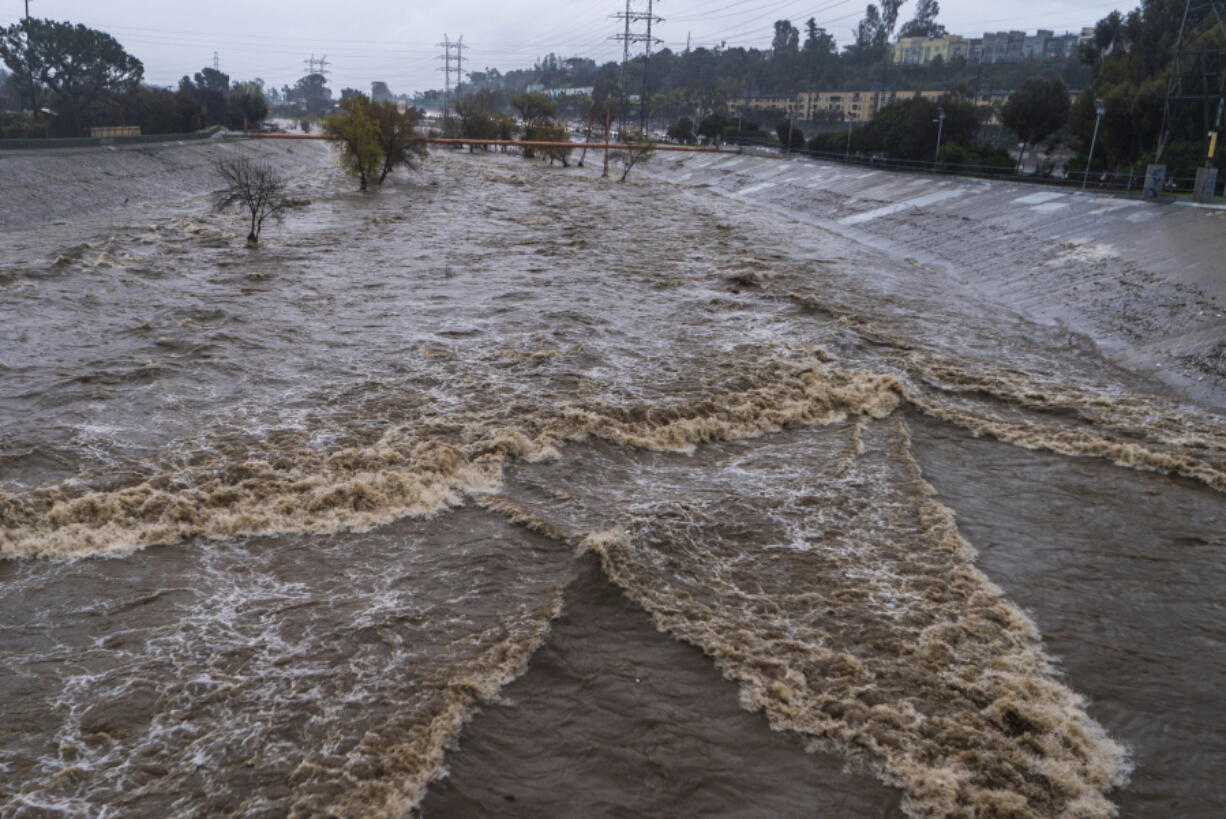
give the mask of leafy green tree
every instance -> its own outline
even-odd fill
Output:
[[[137,88],[143,76],[143,64],[127,52],[111,35],[77,24],[32,18],[0,30],[0,58],[24,86],[34,110],[40,106],[41,91],[45,88],[51,92],[58,110],[57,129],[72,134],[80,133],[82,113],[94,102],[105,97],[127,93]]]
[[[1177,105],[1167,131],[1163,131],[1163,114],[1166,85],[1171,72],[1176,34],[1186,21],[1185,48],[1211,53],[1226,48],[1226,28],[1219,23],[1210,4],[1195,4],[1185,22],[1183,0],[1145,0],[1138,8],[1124,15],[1113,11],[1096,24],[1093,38],[1082,47],[1081,59],[1093,70],[1092,92],[1077,101],[1070,115],[1070,131],[1082,152],[1087,152],[1094,127],[1093,98],[1102,98],[1106,106],[1096,149],[1095,164],[1104,157],[1110,170],[1141,165],[1159,158],[1166,163],[1168,148],[1180,143],[1200,144],[1201,158],[1194,166],[1170,165],[1167,172],[1185,176],[1204,161],[1205,130],[1202,123],[1216,115],[1216,103],[1188,102]],[[1202,74],[1184,76],[1185,90],[1206,91]],[[1226,152],[1219,150],[1219,167],[1226,167]],[[1210,94],[1216,91],[1216,83],[1210,82]],[[1214,57],[1207,56],[1212,70]],[[1085,168],[1084,156],[1078,166]],[[1226,70],[1219,62],[1217,71]]]
[[[899,33],[899,37],[922,37],[935,38],[943,36],[946,32],[945,26],[937,23],[936,19],[940,12],[939,0],[918,0],[914,17],[902,27]]]
[[[670,126],[667,132],[667,137],[683,144],[692,144],[696,141],[696,137],[693,120],[688,117],[682,117]]]
[[[231,118],[230,127],[244,130],[257,127],[269,114],[268,100],[261,83],[253,81],[236,83],[230,93],[229,104]]]
[[[872,63],[879,59],[883,56],[886,37],[880,11],[876,5],[870,3],[866,8],[864,17],[860,20],[854,32],[854,40],[847,50],[848,55],[853,61],[863,63]]]
[[[410,108],[402,113],[393,102],[370,103],[366,96],[360,95],[357,99],[362,100],[368,116],[375,122],[378,146],[382,157],[382,166],[376,183],[382,184],[388,175],[399,167],[415,169],[427,154],[427,144],[424,137],[418,132],[421,117],[417,109]]]
[[[300,78],[291,92],[291,99],[304,104],[308,113],[313,116],[319,116],[327,112],[332,106],[332,92],[326,85],[326,79],[322,74],[314,73]]]
[[[525,126],[530,127],[556,116],[558,109],[557,101],[547,95],[539,93],[525,93],[516,96],[510,100],[511,105],[518,113]]]
[[[1024,161],[1027,149],[1061,129],[1069,119],[1070,99],[1068,87],[1060,77],[1028,80],[1007,100],[1000,113],[1002,123],[1016,133],[1023,143],[1020,161]]]
[[[228,75],[209,67],[205,67],[190,78],[186,75],[181,78],[179,85],[180,93],[200,103],[205,108],[207,124],[230,125],[229,95],[230,89],[230,79]]]
[[[803,130],[798,127],[790,120],[780,120],[776,125],[775,130],[781,146],[794,150],[804,150],[806,143]]]
[[[499,127],[498,122],[490,115],[476,111],[463,114],[461,118],[461,137],[476,140],[498,140]],[[474,149],[475,145],[469,144],[470,154]]]
[[[698,126],[697,134],[712,141],[722,138],[729,127],[736,128],[736,120],[720,113],[713,113],[703,118]]]
[[[549,130],[552,125],[551,117],[557,114],[558,107],[556,101],[547,95],[539,93],[525,93],[513,97],[510,102],[519,115],[524,124],[524,139],[530,141],[551,141],[542,136],[543,130]],[[526,158],[533,158],[537,152],[532,148],[525,148],[522,155]]]
[[[536,124],[531,129],[532,135],[529,139],[545,142],[555,142],[560,143],[569,142],[567,133],[563,125],[547,120]],[[561,163],[564,168],[569,166],[568,158],[573,151],[574,147],[551,146],[539,149],[542,155],[550,160],[551,166],[555,160]]]
[[[22,106],[22,102],[20,89],[13,75],[0,68],[0,110],[19,110]]]
[[[895,159],[915,161],[931,161],[935,155],[938,129],[936,122],[942,108],[946,116],[942,130],[943,142],[962,145],[973,145],[980,127],[980,120],[974,105],[952,94],[941,99],[939,103],[920,97],[894,102],[882,108],[870,122],[854,130],[851,135],[852,149],[858,152],[880,153]],[[848,135],[844,132],[817,134],[807,145],[814,152],[842,153],[847,149]]]
[[[819,28],[814,17],[805,22],[806,35],[802,50],[802,59],[808,84],[813,87],[819,80],[819,75],[832,71],[838,62],[836,41],[824,28]]]
[[[370,181],[376,179],[384,166],[384,156],[380,141],[380,132],[378,124],[372,114],[370,101],[363,94],[343,101],[336,112],[325,117],[322,121],[323,133],[329,137],[338,153],[342,168],[359,179],[360,190],[367,191]]]
[[[353,88],[343,88],[341,92],[340,98],[342,102],[353,97],[362,96],[363,92]]]
[[[145,86],[129,94],[111,100],[94,115],[95,124],[138,125],[144,134],[158,134],[189,133],[205,127],[205,112],[202,104],[186,95],[157,88]]]

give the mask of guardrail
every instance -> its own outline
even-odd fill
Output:
[[[1124,172],[1088,171],[1073,171],[1061,177],[1019,173],[1015,165],[982,165],[966,163],[900,160],[879,154],[817,152],[806,149],[787,150],[776,143],[744,140],[734,144],[740,146],[772,150],[782,157],[795,156],[894,171],[969,177],[1057,187],[1070,187],[1109,192],[1140,193],[1144,188],[1145,174],[1134,171]],[[1195,181],[1194,177],[1167,177],[1164,191],[1170,193],[1192,193]],[[1226,177],[1218,182],[1222,197],[1226,195]]]
[[[460,146],[496,146],[543,148],[561,147],[575,149],[585,148],[592,151],[609,150],[647,150],[700,152],[715,153],[720,151],[719,147],[707,146],[679,145],[666,143],[620,143],[479,139],[428,137],[422,140],[428,144]],[[324,134],[298,134],[247,132],[245,136],[264,139],[316,140],[330,141],[334,139]]]
[[[135,144],[149,144],[161,142],[196,141],[213,138],[218,132],[226,130],[221,126],[214,126],[206,130],[191,133],[171,134],[153,134],[134,136],[63,138],[27,139],[0,139],[0,150],[69,148]]]

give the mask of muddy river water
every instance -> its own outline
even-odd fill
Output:
[[[509,156],[435,152],[424,170],[365,196],[314,156],[292,181],[300,206],[254,250],[243,248],[241,219],[209,213],[205,199],[137,206],[0,235],[0,816],[460,816],[1221,817],[1226,809],[1226,431],[1216,410],[1110,364],[1089,340],[978,295],[939,271],[763,209],[642,174],[623,185]]]

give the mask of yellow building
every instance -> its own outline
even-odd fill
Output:
[[[927,65],[939,56],[946,63],[956,56],[969,57],[970,42],[959,35],[947,35],[939,38],[917,37],[901,37],[895,45],[893,52],[893,61],[900,65]]]
[[[742,112],[778,110],[785,111],[795,117],[802,118],[803,112],[800,107],[798,97],[752,96],[739,98],[732,101],[731,105],[733,110]]]
[[[797,95],[797,116],[802,119],[811,121],[833,114],[839,115],[844,121],[855,122],[867,122],[876,111],[876,92],[868,91],[840,91],[838,92],[803,92]]]
[[[811,121],[835,119],[857,124],[868,122],[882,108],[892,103],[921,97],[938,103],[952,92],[945,90],[902,91],[882,91],[863,90],[857,91],[800,92],[794,97],[749,97],[733,101],[733,110],[742,112],[775,110],[788,112],[799,121]],[[977,105],[998,107],[1008,96],[1008,92],[986,92],[977,96],[973,102]]]

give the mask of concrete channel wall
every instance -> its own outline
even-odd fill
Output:
[[[923,266],[939,268],[965,285],[1042,323],[1062,323],[1094,340],[1117,363],[1137,369],[1152,369],[1155,375],[1189,394],[1216,401],[1226,383],[1226,205],[1156,204],[1124,197],[1038,187],[1019,183],[893,172],[805,159],[783,159],[744,155],[660,155],[650,168],[657,177],[687,187],[709,189],[751,207],[770,208],[819,229],[832,231]]]
[[[264,142],[211,140],[202,142],[78,148],[70,149],[8,150],[0,152],[0,230],[46,223],[147,202],[170,201],[195,196],[217,189],[220,185],[212,164],[222,156],[253,156],[287,173],[330,162],[329,152],[325,143]]]

